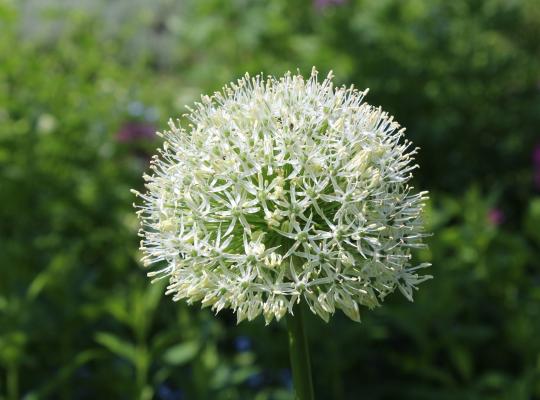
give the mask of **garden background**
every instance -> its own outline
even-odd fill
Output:
[[[432,193],[425,219],[434,235],[428,240],[431,249],[417,254],[419,260],[432,262],[434,279],[421,285],[412,304],[395,294],[379,309],[363,312],[360,325],[338,313],[328,325],[314,317],[307,320],[317,398],[334,400],[433,399],[540,399],[540,2],[536,0],[269,0],[92,0],[0,0],[0,399],[160,399],[165,400],[292,399],[286,335],[282,322],[265,327],[262,320],[236,326],[234,316],[226,311],[215,317],[209,311],[174,302],[162,295],[163,285],[150,285],[139,260],[136,218],[130,188],[140,189],[150,154],[161,144],[153,131],[165,129],[168,117],[179,117],[201,93],[211,93],[246,72],[281,75],[289,69],[308,74],[314,64],[324,76],[332,68],[338,82],[371,89],[366,101],[382,106],[407,128],[408,137],[421,148],[415,185]]]

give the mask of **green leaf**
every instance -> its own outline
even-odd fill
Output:
[[[132,343],[127,342],[120,338],[112,334],[104,332],[100,332],[95,335],[95,340],[100,344],[105,347],[110,351],[115,354],[130,361],[135,364],[137,359],[137,351],[135,347]]]
[[[152,314],[158,306],[161,299],[162,299],[167,281],[162,279],[161,281],[157,281],[150,285],[148,287],[143,297],[145,301],[146,311],[150,314]]]
[[[466,348],[457,345],[451,347],[449,355],[455,367],[463,379],[467,380],[467,381],[471,379],[473,372],[473,364],[472,359]]]
[[[234,371],[231,375],[230,382],[233,384],[241,384],[245,382],[248,378],[260,372],[260,369],[256,367],[245,367]]]
[[[28,341],[27,333],[17,330],[0,335],[0,364],[6,365],[19,363],[21,359],[23,359],[25,351],[25,347]]]
[[[114,317],[117,321],[127,325],[129,325],[130,320],[131,316],[127,309],[126,302],[125,298],[121,296],[109,296],[104,303],[104,309]]]
[[[31,300],[35,299],[44,288],[46,286],[50,279],[50,275],[47,270],[45,273],[41,273],[37,275],[35,279],[33,280],[28,289],[27,295],[30,300]]]
[[[26,394],[24,400],[41,399],[51,395],[58,387],[67,383],[72,377],[74,372],[83,365],[101,356],[100,351],[94,350],[88,350],[80,353],[69,363],[58,370],[44,386],[31,392]]]
[[[174,346],[170,348],[165,352],[163,356],[163,360],[168,364],[176,366],[184,364],[192,360],[196,355],[199,350],[199,343],[196,341],[189,341]]]
[[[528,235],[538,243],[540,243],[540,229],[537,228],[540,224],[540,198],[534,198],[530,202],[526,216],[525,223],[525,228]]]

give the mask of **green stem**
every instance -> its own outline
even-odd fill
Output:
[[[135,379],[137,394],[139,400],[143,400],[147,398],[147,394],[148,366],[148,358],[149,360],[148,349],[144,343],[139,343],[137,346],[137,357],[135,361],[135,365],[136,379]]]
[[[293,309],[294,315],[287,314],[287,322],[289,346],[291,364],[295,396],[295,400],[314,400],[314,395],[308,346],[304,329],[302,310],[301,304],[296,304]]]
[[[19,398],[18,391],[18,373],[17,366],[11,363],[7,368],[7,380],[6,384],[7,388],[7,399],[12,400],[16,400]]]

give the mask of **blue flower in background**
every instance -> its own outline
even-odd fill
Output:
[[[248,378],[247,377],[246,384],[251,388],[256,389],[261,387],[264,381],[264,377],[263,373],[259,372],[252,375]]]
[[[159,117],[159,111],[154,107],[150,107],[145,110],[144,115],[145,120],[151,122],[157,121]]]
[[[135,117],[141,117],[143,116],[145,112],[145,108],[144,104],[138,101],[133,101],[128,104],[127,109],[128,112],[130,116]]]
[[[173,389],[166,385],[167,384],[163,384],[158,387],[157,393],[157,397],[162,400],[185,400],[186,398],[184,392],[180,389]]]
[[[130,117],[140,120],[144,120],[150,122],[154,122],[158,120],[159,116],[159,110],[155,107],[148,107],[143,103],[139,101],[131,101],[127,107],[127,111]]]
[[[234,342],[236,350],[239,352],[243,352],[248,351],[252,348],[252,343],[250,338],[246,336],[239,336],[237,337],[236,337]]]
[[[290,369],[286,368],[287,369],[282,369],[279,374],[281,383],[282,383],[287,389],[292,390],[293,386],[292,378],[292,374]]]

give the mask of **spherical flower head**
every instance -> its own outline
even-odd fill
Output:
[[[415,193],[408,183],[415,168],[411,143],[403,139],[404,131],[389,115],[362,101],[366,91],[333,86],[331,74],[321,83],[314,68],[309,79],[288,73],[281,79],[246,76],[210,97],[204,95],[187,116],[189,126],[170,123],[170,130],[161,134],[166,141],[152,163],[152,174],[145,176],[147,192],[139,195],[143,201],[138,212],[141,223],[143,261],[147,264],[160,263],[162,268],[148,275],[169,278],[168,292],[175,300],[186,299],[189,304],[199,302],[217,311],[230,307],[241,321],[263,315],[267,323],[283,317],[298,302],[306,302],[311,310],[326,321],[338,308],[355,321],[360,319],[359,306],[375,307],[397,287],[410,301],[416,285],[431,277],[418,275],[417,270],[429,264],[411,265],[411,249],[422,246],[423,231],[421,213],[427,192]]]

